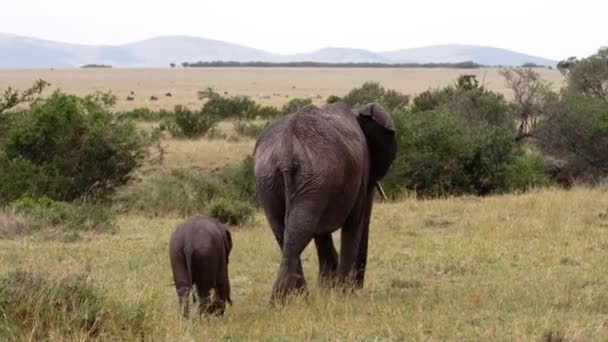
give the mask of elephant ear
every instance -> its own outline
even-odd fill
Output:
[[[376,181],[382,178],[388,171],[395,157],[396,153],[395,126],[391,116],[386,112],[382,106],[372,103],[361,109],[358,114],[357,120],[366,138],[370,153],[370,175],[371,181]]]

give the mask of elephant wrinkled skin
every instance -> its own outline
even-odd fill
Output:
[[[378,104],[370,104],[355,114],[343,104],[333,104],[321,108],[307,106],[295,113],[284,116],[267,127],[256,143],[254,154],[256,186],[259,199],[282,253],[279,271],[272,291],[271,302],[284,298],[289,292],[305,290],[306,285],[299,256],[311,240],[315,242],[319,263],[319,277],[321,284],[343,284],[359,288],[363,286],[367,257],[369,229],[375,186],[388,170],[395,157],[396,147],[394,124],[390,115]],[[339,257],[334,246],[331,233],[341,228],[341,244]]]

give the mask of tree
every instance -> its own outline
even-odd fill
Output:
[[[553,94],[547,101],[543,120],[539,132],[541,147],[546,154],[566,160],[568,169],[585,180],[593,181],[608,174],[608,118],[608,48],[604,48],[587,58],[579,59],[572,57],[558,63],[558,69],[566,76],[567,86],[558,94]]]
[[[514,99],[511,105],[515,117],[518,121],[518,126],[516,140],[520,140],[533,134],[537,127],[538,121],[542,114],[546,96],[551,92],[551,84],[541,78],[537,72],[530,68],[507,67],[499,69],[499,73],[505,78],[508,88],[512,90]]]
[[[170,67],[173,68],[175,68],[176,64],[174,63],[170,63]]]
[[[584,95],[598,98],[608,103],[608,47],[599,49],[597,53],[586,58],[580,59],[572,57],[558,63],[558,70],[567,77],[568,88]]]

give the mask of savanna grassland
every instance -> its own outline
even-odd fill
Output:
[[[292,98],[315,97],[320,94],[318,99],[313,98],[313,102],[322,104],[329,95],[344,95],[355,86],[370,81],[377,82],[388,88],[397,90],[406,94],[414,95],[431,88],[442,87],[452,83],[462,74],[474,74],[488,89],[510,95],[504,80],[496,68],[463,69],[447,68],[430,69],[426,68],[240,68],[113,69],[94,69],[16,70],[0,70],[0,90],[10,86],[20,89],[28,88],[38,77],[48,81],[52,86],[47,91],[59,88],[69,93],[84,95],[97,91],[111,91],[118,96],[116,110],[125,110],[141,107],[169,109],[178,104],[197,107],[200,103],[197,97],[197,91],[210,87],[221,94],[250,96],[256,101],[266,105],[281,106]],[[537,71],[546,80],[558,85],[562,84],[563,78],[559,71],[542,68]],[[134,101],[124,100],[134,91]],[[150,96],[157,96],[159,101],[150,101]],[[171,92],[171,97],[165,97],[166,92]]]
[[[314,247],[309,245],[302,257],[310,294],[293,298],[284,306],[272,308],[267,302],[280,260],[280,251],[260,209],[243,226],[230,227],[234,244],[229,265],[234,305],[227,308],[224,318],[181,320],[168,259],[168,238],[176,224],[184,219],[176,213],[154,211],[157,192],[144,192],[142,186],[168,178],[172,171],[201,170],[210,174],[242,160],[254,150],[254,138],[235,135],[233,123],[226,119],[216,126],[225,137],[174,138],[167,134],[159,135],[161,150],[135,171],[136,177],[112,194],[115,228],[109,232],[79,231],[75,234],[55,236],[41,232],[0,240],[0,292],[0,304],[8,303],[22,314],[10,316],[12,325],[6,324],[6,317],[0,317],[0,340],[38,340],[42,335],[50,340],[91,340],[196,341],[237,340],[292,341],[608,341],[608,186],[575,186],[569,190],[550,186],[501,195],[477,196],[440,196],[436,199],[423,199],[412,191],[404,191],[390,202],[378,201],[373,209],[365,287],[351,294],[317,287],[317,259]],[[376,81],[410,95],[451,83],[462,73],[476,74],[487,87],[508,95],[507,88],[495,69],[242,69],[174,69],[32,70],[0,71],[0,90],[9,85],[23,89],[40,77],[67,92],[83,95],[99,90],[118,94],[117,111],[136,107],[169,108],[176,104],[200,107],[196,92],[210,86],[219,93],[248,95],[265,104],[280,106],[291,98],[320,94],[319,104],[332,94],[341,96],[365,81]],[[563,80],[560,72],[541,68],[538,72],[548,80],[559,84]],[[151,205],[151,210],[130,210],[124,201],[135,201],[141,206]],[[159,122],[139,121],[136,126],[152,132]],[[82,275],[87,281],[73,280],[65,285],[59,280]],[[3,301],[2,295],[20,298],[20,302]],[[132,90],[137,100],[123,101]],[[58,282],[45,289],[43,279]],[[159,95],[159,102],[147,101],[150,95]],[[43,288],[30,294],[29,284]],[[0,226],[8,225],[0,210]],[[272,98],[258,100],[260,93]],[[52,317],[62,311],[61,319]]]
[[[201,341],[224,339],[243,340],[538,340],[562,337],[577,341],[600,341],[608,339],[608,281],[604,271],[608,265],[608,188],[589,189],[580,187],[570,191],[550,189],[512,195],[421,200],[406,198],[394,203],[377,203],[373,216],[365,288],[350,296],[316,287],[317,260],[313,247],[308,247],[302,259],[311,291],[307,298],[297,298],[283,308],[269,308],[267,300],[279,261],[279,251],[262,214],[256,214],[253,223],[233,231],[234,247],[230,263],[234,306],[229,307],[223,319],[183,321],[179,318],[167,254],[168,237],[179,218],[127,214],[118,217],[118,231],[114,234],[87,235],[75,242],[48,241],[35,237],[13,240],[0,240],[0,275],[16,269],[46,271],[58,277],[87,271],[91,281],[110,297],[143,310],[147,329],[144,340]],[[183,165],[221,164],[227,158],[248,153],[253,144],[202,140],[191,141],[168,140],[167,168]],[[112,336],[98,336],[105,340],[121,339],[122,331],[116,330]],[[38,305],[45,305],[44,298],[38,298]]]

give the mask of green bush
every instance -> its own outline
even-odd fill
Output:
[[[414,191],[420,196],[427,197],[466,194],[484,195],[491,193],[502,192],[544,184],[545,179],[542,168],[536,168],[530,159],[522,157],[524,152],[515,141],[512,133],[499,127],[489,125],[484,122],[470,123],[461,115],[445,110],[435,110],[420,112],[397,112],[392,116],[395,122],[398,151],[396,158],[388,174],[383,180],[383,184],[388,194],[394,198],[403,190]],[[525,177],[521,179],[513,179],[518,176]]]
[[[118,112],[117,115],[118,117],[128,119],[146,121],[160,121],[173,116],[173,112],[163,109],[161,109],[156,111],[149,108],[138,108],[128,111]]]
[[[507,174],[507,182],[506,186],[508,190],[522,190],[524,191],[534,187],[545,186],[548,184],[549,180],[548,176],[545,172],[545,165],[541,156],[533,154],[525,154],[518,157],[513,164],[508,167]]]
[[[131,186],[123,198],[127,210],[145,213],[151,215],[177,215],[181,217],[186,217],[198,214],[214,216],[221,213],[219,220],[231,224],[237,220],[239,225],[246,221],[253,213],[257,204],[253,166],[253,158],[249,156],[239,163],[227,166],[216,172],[212,173],[198,169],[179,169],[149,179],[141,183]]]
[[[41,340],[58,339],[62,340],[83,339],[104,339],[104,336],[120,336],[127,339],[142,339],[146,336],[150,337],[151,325],[146,313],[150,311],[150,303],[142,302],[130,305],[111,300],[97,288],[86,274],[74,274],[62,277],[52,277],[45,273],[15,270],[0,278],[0,340]]]
[[[71,204],[71,203],[55,201],[47,197],[33,198],[25,197],[18,200],[11,202],[9,206],[13,211],[24,216],[31,231],[54,230],[62,232],[113,232],[115,228],[114,216],[112,211],[109,206],[91,203]]]
[[[238,198],[229,198],[221,197],[212,201],[209,206],[209,215],[210,215],[223,223],[235,226],[240,226],[250,221],[253,216],[255,208],[245,202],[241,202]]]
[[[177,169],[148,179],[138,184],[134,184],[127,189],[123,199],[127,210],[139,212],[151,215],[177,215],[183,217],[206,213],[208,203],[222,192],[220,180],[199,169]]]
[[[386,110],[391,111],[403,110],[409,105],[410,97],[395,90],[389,89],[387,90],[378,83],[372,82],[366,82],[361,87],[352,89],[347,95],[342,98],[342,101],[354,109],[364,106],[369,103],[374,102],[382,104]]]
[[[256,117],[263,119],[271,119],[277,117],[280,113],[280,111],[276,108],[272,106],[259,106],[256,115]]]
[[[326,103],[329,104],[330,104],[342,101],[342,98],[339,97],[335,95],[331,95],[327,98]]]
[[[249,120],[255,119],[256,117],[265,118],[271,118],[276,116],[280,113],[275,107],[265,107],[261,106],[246,96],[222,97],[218,95],[210,98],[204,105],[202,111],[220,120],[232,119]]]
[[[175,137],[179,137],[196,138],[204,135],[215,126],[218,120],[217,118],[203,111],[194,111],[183,106],[179,105],[174,108],[173,114],[164,118],[160,129],[166,129]]]
[[[440,109],[445,110],[459,115],[468,122],[472,124],[477,124],[482,122],[492,126],[499,127],[511,132],[515,132],[515,123],[513,115],[506,100],[503,95],[487,90],[482,86],[480,86],[474,76],[470,75],[464,75],[459,77],[455,85],[435,90],[429,90],[422,93],[413,100],[412,112],[422,112]]]
[[[130,178],[131,173],[144,159],[149,138],[129,121],[121,120],[109,112],[102,102],[94,97],[81,98],[56,91],[48,99],[36,102],[30,109],[22,114],[8,131],[0,150],[0,201],[4,203],[25,196],[47,196],[53,199],[70,201],[85,195],[104,197],[113,192],[116,187],[126,183]]]
[[[245,157],[242,161],[236,164],[229,165],[225,167],[222,173],[222,179],[227,190],[231,195],[229,197],[240,201],[244,201],[253,206],[257,205],[256,188],[254,169],[254,161],[253,156],[250,155]]]
[[[312,104],[312,100],[309,98],[294,98],[284,105],[282,109],[282,114],[285,115],[297,112],[300,109],[308,105]]]
[[[543,118],[540,123],[538,133],[541,148],[545,154],[565,161],[569,173],[577,175],[579,181],[585,181],[596,182],[608,175],[608,108],[608,48],[602,48],[594,55],[581,59],[571,58],[558,64],[558,67],[566,77],[567,85],[559,94],[551,94],[547,96]]]
[[[236,120],[234,124],[235,131],[241,136],[257,139],[268,125],[268,122],[258,123],[250,121],[244,121]]]
[[[433,196],[449,194],[467,188],[470,183],[469,177],[464,172],[464,162],[469,156],[462,121],[452,114],[442,111],[429,111],[422,115],[409,112],[395,112],[393,116],[396,128],[397,150],[397,156],[388,174],[384,177],[383,182],[385,190],[389,196],[395,196],[404,189],[412,190],[423,196]]]

